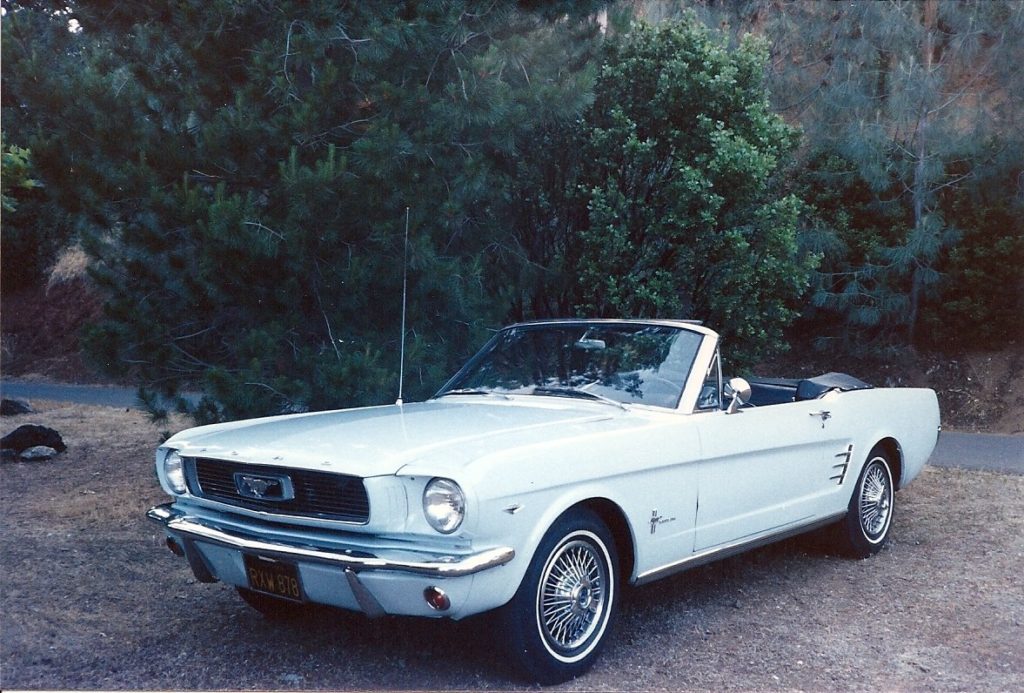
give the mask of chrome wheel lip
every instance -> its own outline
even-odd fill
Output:
[[[602,540],[591,531],[579,530],[565,536],[548,557],[538,582],[535,606],[536,623],[542,643],[551,656],[565,663],[576,662],[586,657],[600,642],[608,623],[613,601],[615,597],[610,555]]]
[[[859,526],[865,539],[874,545],[884,540],[892,517],[893,484],[888,465],[883,458],[877,457],[869,461],[859,488],[857,505]]]

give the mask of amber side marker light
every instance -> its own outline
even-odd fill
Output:
[[[450,599],[443,590],[433,586],[424,589],[424,598],[430,607],[438,611],[445,611],[449,609],[451,605]]]

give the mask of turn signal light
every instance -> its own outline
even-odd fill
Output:
[[[424,589],[424,598],[430,607],[438,611],[445,611],[449,609],[451,605],[449,597],[439,588],[432,586]]]

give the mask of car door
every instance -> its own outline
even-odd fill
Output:
[[[833,406],[837,392],[820,399],[741,409],[732,414],[720,411],[698,415],[702,458],[699,464],[699,486],[695,552],[755,539],[758,535],[780,532],[834,512],[851,452],[850,440],[834,417]]]

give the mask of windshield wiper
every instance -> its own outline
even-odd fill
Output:
[[[615,406],[626,411],[629,410],[628,406],[624,403],[605,396],[590,392],[569,387],[555,387],[537,386],[532,390],[531,394],[559,396],[592,400]]]
[[[504,399],[510,399],[506,394],[487,389],[477,388],[455,388],[441,393],[437,396],[440,397],[451,395],[492,395],[501,397]]]

